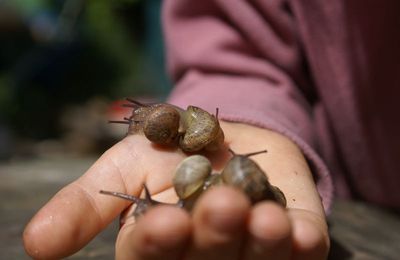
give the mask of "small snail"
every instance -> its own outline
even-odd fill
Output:
[[[183,116],[183,125],[185,132],[181,139],[179,143],[181,148],[185,151],[190,152],[198,151],[204,148],[207,150],[215,150],[222,145],[224,140],[224,136],[222,130],[219,125],[218,118],[218,109],[216,115],[217,116],[212,116],[206,111],[194,106],[189,106]]]
[[[218,109],[215,116],[200,108],[194,106],[190,106],[185,110],[175,106],[166,103],[144,104],[128,98],[129,104],[125,104],[124,106],[133,108],[132,116],[128,118],[124,118],[124,121],[109,121],[112,123],[118,123],[129,124],[128,134],[143,134],[152,142],[163,145],[170,145],[177,144],[184,152],[195,152],[204,149],[210,151],[218,150],[222,147],[224,140],[224,135],[218,120]]]
[[[101,194],[109,195],[127,200],[131,201],[136,204],[136,207],[133,213],[133,217],[137,218],[141,216],[146,213],[146,212],[150,207],[161,204],[165,204],[168,205],[168,204],[153,200],[149,191],[146,185],[144,183],[143,187],[145,192],[145,198],[143,199],[135,196],[122,193],[118,192],[109,191],[101,190],[100,191]]]
[[[236,187],[245,192],[253,203],[263,200],[274,200],[286,208],[286,199],[282,191],[269,183],[267,176],[264,171],[260,168],[258,164],[249,158],[251,156],[267,152],[266,150],[242,155],[235,154],[230,148],[229,150],[233,155],[233,157],[227,164],[221,173],[223,183]]]
[[[205,181],[210,174],[212,170],[210,161],[205,157],[201,155],[193,155],[185,159],[177,166],[173,180],[173,183],[176,193],[180,199],[185,199],[191,196],[198,189],[203,187]]]
[[[207,181],[211,176],[212,167],[210,161],[205,157],[201,155],[192,155],[183,160],[176,168],[173,180],[173,185],[176,193],[179,199],[178,204],[190,211],[193,207],[198,198],[204,190],[204,186]]]

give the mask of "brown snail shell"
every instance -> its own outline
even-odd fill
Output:
[[[184,126],[185,132],[180,140],[179,144],[182,149],[187,152],[193,152],[198,151],[204,148],[208,145],[212,143],[219,138],[218,143],[223,143],[223,134],[218,122],[217,118],[213,116],[206,111],[197,107],[193,106],[189,106],[185,113]]]
[[[222,129],[219,125],[219,122],[218,124],[218,131],[214,138],[213,139],[210,143],[206,145],[204,149],[208,151],[216,151],[223,147],[224,141],[225,138],[224,133]]]
[[[172,144],[176,142],[178,136],[178,132],[180,125],[180,114],[174,107],[167,105],[159,105],[148,114],[143,127],[143,131],[146,137],[152,142],[159,144],[168,145]]]
[[[267,176],[257,163],[249,158],[249,156],[257,153],[245,155],[234,155],[232,159],[226,165],[221,174],[222,179],[225,184],[233,186],[245,192],[252,202],[253,203],[263,200],[273,200],[285,207],[286,205],[286,200],[282,191],[269,183]]]
[[[267,177],[258,165],[253,161],[244,156],[237,155],[232,158],[227,164],[223,170],[221,174],[224,183],[238,188],[246,193],[250,197],[253,202],[262,200],[264,195],[266,183],[268,183]]]
[[[212,169],[210,161],[205,157],[201,155],[194,155],[186,158],[178,165],[173,179],[173,183],[176,193],[180,199],[184,200],[193,194],[199,189],[203,187],[205,181],[210,174]]]

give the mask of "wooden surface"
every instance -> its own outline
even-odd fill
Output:
[[[0,244],[0,259],[30,259],[25,253],[22,243],[21,236],[24,227],[29,220],[41,206],[45,204],[58,190],[68,183],[79,177],[94,162],[95,158],[77,158],[56,156],[52,158],[46,158],[31,160],[19,160],[8,163],[4,163],[0,165]],[[114,241],[116,237],[117,224],[113,223],[87,246],[77,253],[67,259],[113,259],[114,255]]]
[[[79,158],[59,156],[45,158],[16,160],[8,163],[0,163],[0,259],[29,259],[23,249],[21,237],[24,226],[34,213],[62,187],[66,184],[77,178],[94,162],[95,158]],[[336,201],[329,221],[332,244],[332,248],[329,259],[400,259],[400,216],[390,211],[359,202]],[[67,259],[114,259],[114,241],[116,237],[117,225],[115,221],[87,246]]]
[[[351,201],[337,201],[334,205],[332,213],[329,218],[331,241],[332,242],[330,259],[355,259],[359,260],[376,259],[391,259],[395,260],[400,259],[400,214],[391,211],[364,203]]]

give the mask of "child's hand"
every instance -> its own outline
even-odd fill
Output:
[[[245,153],[268,149],[268,153],[252,157],[267,173],[272,184],[279,187],[285,194],[288,201],[288,210],[284,209],[272,202],[264,202],[251,207],[247,199],[242,193],[227,187],[213,188],[202,196],[191,215],[181,209],[167,206],[153,208],[135,223],[133,217],[128,216],[119,233],[116,245],[116,259],[264,259],[325,259],[328,251],[329,242],[323,210],[308,167],[298,148],[284,137],[267,130],[240,124],[222,123],[229,146],[238,153]],[[80,178],[63,189],[37,213],[25,229],[24,242],[27,252],[36,259],[60,258],[74,253],[84,246],[128,206],[130,202],[99,194],[99,190],[109,190],[138,195],[145,182],[156,200],[173,203],[177,201],[171,182],[175,166],[186,156],[178,150],[161,150],[156,148],[141,136],[129,136],[108,151]],[[211,155],[211,160],[216,170],[220,171],[229,158],[228,152]]]

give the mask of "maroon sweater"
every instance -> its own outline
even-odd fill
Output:
[[[332,197],[332,179],[338,195],[355,197],[389,206],[400,207],[400,119],[398,106],[400,95],[400,1],[344,0],[329,1],[311,0],[203,0],[199,1],[179,0],[165,0],[163,18],[166,40],[168,66],[176,86],[169,101],[181,106],[196,104],[212,111],[219,106],[222,119],[241,122],[275,130],[285,135],[298,144],[309,161],[316,176],[317,186],[322,197],[325,208],[329,207]]]

